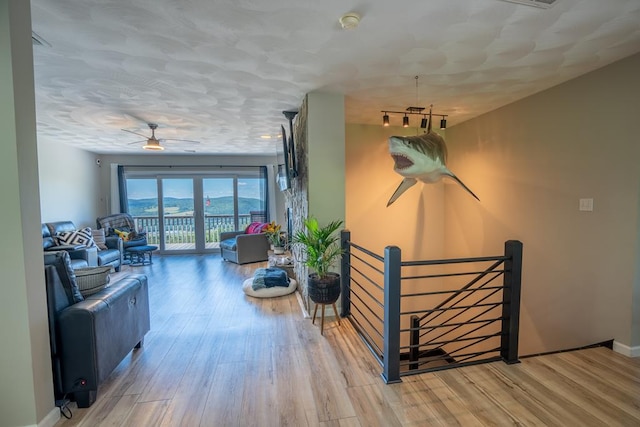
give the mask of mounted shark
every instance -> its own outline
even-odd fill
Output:
[[[387,203],[387,207],[397,200],[406,190],[416,184],[417,180],[427,183],[434,183],[447,176],[453,179],[475,198],[480,200],[467,186],[446,167],[447,148],[443,138],[431,130],[431,118],[430,116],[428,132],[421,135],[405,137],[401,136],[390,136],[389,141],[389,152],[395,163],[394,171],[405,177]]]

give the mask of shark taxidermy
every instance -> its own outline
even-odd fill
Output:
[[[421,135],[405,137],[401,136],[390,136],[389,141],[389,152],[395,163],[394,171],[404,178],[387,203],[387,207],[397,200],[405,191],[420,181],[426,183],[436,183],[444,177],[450,177],[463,187],[466,191],[479,201],[480,199],[452,172],[446,166],[447,149],[444,139],[439,135],[431,130],[431,117],[429,117],[429,130]]]

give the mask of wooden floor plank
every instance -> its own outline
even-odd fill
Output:
[[[163,401],[144,402],[136,403],[127,417],[121,425],[124,427],[157,426],[163,417],[168,405],[168,401],[162,400]]]
[[[338,325],[334,318],[327,318],[323,337],[318,326],[303,316],[296,294],[270,299],[258,299],[245,296],[241,291],[242,282],[265,263],[238,265],[222,261],[218,255],[155,256],[152,266],[124,267],[119,276],[141,272],[149,277],[151,329],[142,348],[129,354],[99,388],[97,401],[89,408],[79,409],[71,402],[73,419],[60,421],[56,427],[145,426],[296,426],[322,427],[397,426],[491,426],[495,425],[552,426],[640,425],[640,361],[600,348],[526,358],[519,364],[509,365],[499,362],[406,377],[399,384],[385,385],[380,378],[381,369],[347,320]]]
[[[204,427],[217,425],[224,426],[243,426],[247,419],[242,412],[242,401],[244,393],[244,378],[247,373],[245,361],[233,363],[221,363],[216,366],[214,377],[209,390],[203,390],[203,392],[208,393],[207,399],[201,420],[199,425]]]

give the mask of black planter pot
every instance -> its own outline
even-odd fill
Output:
[[[332,304],[336,302],[341,292],[341,288],[340,275],[336,273],[328,273],[327,277],[320,279],[316,273],[314,273],[309,275],[308,280],[308,295],[313,302],[317,304]]]

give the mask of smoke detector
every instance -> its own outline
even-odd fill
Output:
[[[350,12],[342,16],[339,20],[340,23],[343,29],[347,30],[354,29],[359,25],[360,19],[360,15],[354,12]]]

